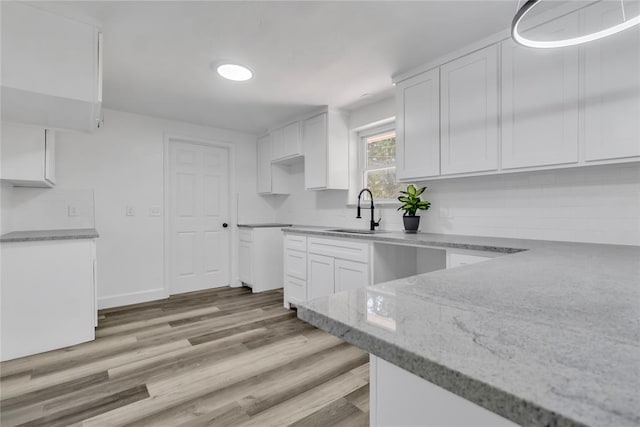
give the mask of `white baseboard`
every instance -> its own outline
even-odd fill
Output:
[[[115,307],[151,301],[167,298],[164,288],[159,288],[148,290],[135,292],[108,296],[98,298],[98,308],[101,309]]]
[[[233,288],[236,287],[242,287],[243,285],[243,283],[238,279],[240,278],[236,278],[236,279],[231,280],[229,286]]]

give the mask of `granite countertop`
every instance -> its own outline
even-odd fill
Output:
[[[0,236],[0,242],[25,242],[34,241],[57,240],[84,239],[89,239],[98,238],[99,236],[98,232],[94,229],[58,229],[56,230],[40,230],[16,231],[4,234]]]
[[[313,300],[298,305],[298,317],[404,369],[522,425],[550,426],[640,426],[640,247],[425,234],[409,235],[391,232],[353,238],[438,247],[472,248],[505,252],[510,248],[516,252],[471,265],[411,277]],[[284,231],[316,235],[352,237],[348,235],[302,228]]]
[[[237,226],[240,228],[278,228],[289,227],[293,224],[268,223],[258,223],[254,224],[238,224]]]

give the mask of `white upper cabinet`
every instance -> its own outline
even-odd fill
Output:
[[[533,49],[517,45],[511,40],[502,42],[502,169],[545,166],[574,163],[578,161],[579,127],[580,47],[570,47],[559,49]],[[579,22],[578,16],[574,14],[546,23],[536,29],[547,34],[551,33],[559,37],[576,34]]]
[[[273,131],[270,134],[272,150],[271,161],[279,159],[285,156],[285,150],[283,134],[283,129],[281,128]]]
[[[602,160],[640,156],[640,28],[635,27],[604,39],[585,45],[585,161]],[[620,4],[616,2],[601,2],[585,9],[585,26],[588,31],[596,30],[620,21]]]
[[[497,170],[498,166],[498,59],[497,46],[494,45],[446,64],[440,68],[441,88],[441,165],[442,175]]]
[[[397,178],[402,181],[408,181],[432,177],[440,175],[440,124],[439,113],[440,109],[439,100],[439,69],[434,69],[398,83],[396,87],[397,116],[396,121],[397,144],[396,148],[397,168]]]
[[[305,175],[305,187],[309,190],[342,189],[347,190],[349,185],[348,162],[348,129],[345,117],[337,112],[327,111],[302,121],[302,141],[304,153]]]
[[[53,131],[41,128],[7,123],[2,123],[2,130],[1,134],[2,142],[1,150],[2,174],[1,178],[17,186],[30,187],[52,187],[55,183],[55,135]]]
[[[288,172],[283,168],[276,165],[272,164],[272,142],[271,135],[267,135],[258,138],[256,147],[257,169],[256,178],[257,192],[260,194],[288,194]]]
[[[281,162],[302,156],[301,128],[299,120],[281,128],[275,130],[271,133],[273,144],[273,156],[272,160],[275,162]]]
[[[2,2],[2,23],[1,27],[3,120],[37,125],[48,128],[72,129],[90,131],[97,128],[100,120],[102,96],[102,58],[101,36],[95,27],[48,12],[21,2]]]

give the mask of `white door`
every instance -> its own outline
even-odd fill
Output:
[[[314,254],[309,254],[308,281],[308,298],[311,299],[330,295],[334,293],[334,259],[326,256]]]
[[[334,260],[335,277],[335,291],[338,292],[357,289],[361,289],[369,285],[369,264],[337,259]]]
[[[230,247],[229,228],[224,226],[229,220],[229,154],[227,149],[179,141],[171,141],[169,148],[170,186],[169,190],[170,220],[170,293],[175,294],[229,285],[229,257]]]
[[[396,121],[397,143],[397,175],[400,180],[410,180],[436,176],[440,175],[440,139],[439,132],[440,128],[439,117],[440,108],[439,99],[439,69],[434,69],[399,83],[396,87],[396,97],[398,117]]]

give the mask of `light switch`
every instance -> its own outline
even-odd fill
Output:
[[[75,217],[79,216],[79,214],[77,206],[70,204],[67,206],[68,216],[71,217]]]
[[[135,207],[131,206],[126,206],[126,216],[135,216]]]

